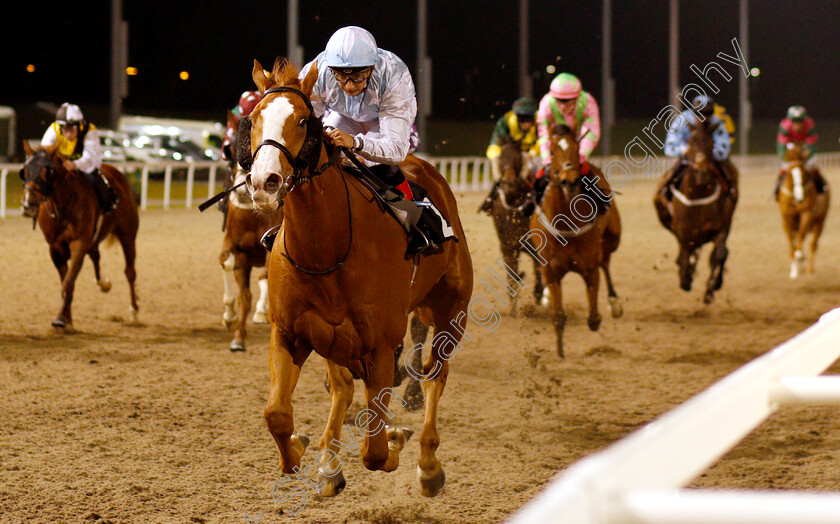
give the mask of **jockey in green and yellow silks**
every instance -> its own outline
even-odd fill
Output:
[[[492,171],[495,182],[490,192],[478,210],[487,212],[491,210],[493,201],[496,196],[498,184],[501,177],[501,169],[499,165],[499,158],[501,154],[501,145],[509,140],[518,143],[523,159],[522,165],[533,172],[539,165],[540,154],[539,149],[537,128],[535,124],[535,116],[537,109],[537,104],[533,99],[526,97],[521,97],[514,102],[511,109],[498,120],[492,134],[486,153],[487,158],[491,160]]]

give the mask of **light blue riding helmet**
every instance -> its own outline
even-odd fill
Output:
[[[378,56],[376,41],[370,32],[360,27],[354,26],[347,26],[336,31],[330,38],[325,49],[324,64],[330,67],[345,68],[355,68],[375,66]]]

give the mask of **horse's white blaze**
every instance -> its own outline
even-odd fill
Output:
[[[261,140],[272,139],[285,146],[282,131],[286,122],[293,114],[294,108],[290,100],[284,97],[277,97],[264,108],[261,113],[263,126]],[[261,187],[267,180],[268,176],[274,173],[280,174],[282,165],[280,158],[283,153],[276,148],[267,146],[260,149],[255,158],[251,170],[251,179],[254,186]]]
[[[791,171],[794,183],[794,197],[797,202],[801,202],[804,198],[804,193],[802,175],[802,167],[794,167]]]
[[[260,293],[259,298],[257,302],[253,320],[256,323],[264,323],[268,322],[268,284],[267,279],[258,279],[258,285]]]
[[[569,147],[569,143],[567,139],[565,138],[561,138],[561,141],[560,139],[559,144],[564,151],[568,151]]]

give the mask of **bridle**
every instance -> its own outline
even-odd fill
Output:
[[[307,130],[304,142],[296,156],[285,146],[274,139],[268,138],[263,138],[251,155],[241,155],[240,165],[249,173],[254,158],[263,146],[269,146],[278,149],[286,158],[293,170],[291,176],[285,178],[279,190],[281,206],[283,197],[294,189],[297,184],[308,181],[324,172],[338,161],[340,150],[336,149],[327,162],[322,165],[318,166],[322,142],[323,125],[320,119],[316,116],[310,100],[304,93],[297,89],[284,86],[276,86],[265,91],[261,98],[265,98],[269,94],[286,92],[294,94],[301,98],[311,113],[306,122]],[[250,137],[251,122],[250,116],[245,116],[240,125],[244,124]],[[250,182],[250,174],[245,180],[249,190],[253,189]],[[308,169],[308,175],[303,173]]]
[[[276,86],[265,91],[262,98],[273,93],[282,93],[286,92],[294,94],[301,98],[306,105],[310,112],[307,122],[307,130],[303,145],[295,157],[287,147],[273,139],[267,138],[261,140],[256,149],[250,157],[245,155],[244,163],[240,159],[240,165],[248,172],[260,148],[264,146],[274,147],[282,153],[293,168],[291,176],[286,177],[278,191],[279,203],[283,206],[283,198],[295,188],[298,183],[306,182],[322,174],[336,163],[341,152],[339,148],[335,150],[326,163],[318,166],[321,149],[323,142],[323,128],[321,120],[316,116],[310,100],[304,93],[297,89],[284,86]],[[353,241],[353,227],[352,212],[349,189],[345,175],[342,172],[341,177],[345,187],[350,235],[347,248],[341,260],[334,265],[324,270],[311,270],[300,265],[290,256],[284,233],[283,240],[285,253],[281,253],[291,264],[295,269],[309,275],[325,275],[341,268],[349,256]],[[250,117],[243,117],[249,137],[251,125]],[[246,178],[246,186],[252,191],[250,174]],[[304,174],[307,169],[309,174]]]
[[[42,150],[34,153],[26,162],[19,174],[21,179],[24,183],[24,189],[27,194],[31,192],[25,187],[31,183],[41,198],[36,202],[31,202],[30,205],[33,209],[53,196],[56,190],[55,185],[55,168],[46,155],[46,151]],[[37,166],[38,174],[33,176],[27,177],[26,168],[28,166],[32,167],[36,158],[44,160],[43,164],[39,161]],[[42,167],[46,169],[45,177],[40,175],[40,170]]]

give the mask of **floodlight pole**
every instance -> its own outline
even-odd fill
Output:
[[[298,43],[298,32],[299,26],[298,22],[299,18],[298,0],[289,0],[287,10],[287,56],[290,61],[299,67],[303,67],[303,49]]]
[[[747,155],[749,149],[748,139],[751,126],[752,117],[751,104],[749,100],[748,87],[748,78],[739,72],[739,127],[740,155]],[[739,11],[739,42],[745,65],[749,63],[749,49],[748,30],[749,26],[748,11],[748,0],[740,0]]]
[[[669,25],[669,93],[668,99],[672,105],[679,108],[679,102],[677,98],[679,91],[679,60],[678,56],[679,40],[679,15],[678,0],[670,0]]]
[[[533,90],[531,78],[529,70],[529,41],[530,37],[529,32],[529,0],[520,0],[519,5],[519,97],[533,97]]]
[[[601,70],[602,74],[601,117],[602,122],[601,155],[605,157],[609,156],[611,152],[611,133],[615,118],[615,104],[614,81],[612,77],[612,54],[611,50],[612,44],[611,21],[611,0],[603,0],[602,11],[602,65]]]
[[[428,117],[431,113],[432,103],[432,61],[427,55],[427,0],[418,0],[417,7],[417,56],[416,60],[417,78],[416,91],[418,108],[415,121],[419,137],[418,151],[427,152],[431,151],[427,142],[428,135],[427,122]]]
[[[122,113],[122,100],[128,95],[127,76],[126,72],[128,49],[128,23],[122,20],[122,0],[111,0],[111,55],[110,108],[109,123],[111,128],[117,129],[119,120]]]

